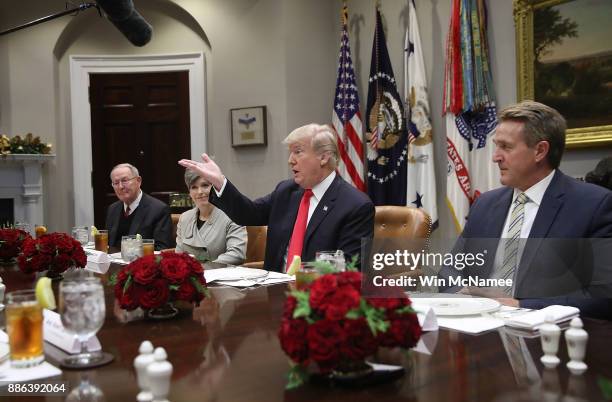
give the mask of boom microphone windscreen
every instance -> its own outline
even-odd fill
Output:
[[[146,22],[142,16],[135,10],[132,0],[96,0],[97,3],[105,13],[107,17],[128,40],[136,46],[143,46],[149,42],[152,35],[152,26]]]

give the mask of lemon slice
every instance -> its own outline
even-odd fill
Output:
[[[138,241],[142,241],[142,236],[140,234],[136,234],[136,240]]]
[[[54,295],[51,286],[51,279],[47,277],[41,277],[36,284],[35,291],[35,295],[38,302],[42,307],[53,311],[56,307],[56,303]]]
[[[287,270],[287,274],[290,275],[295,275],[299,268],[301,264],[301,257],[297,255],[295,255],[288,269]]]
[[[95,237],[96,234],[98,234],[98,229],[94,226],[92,224],[91,229],[91,236],[92,238]]]

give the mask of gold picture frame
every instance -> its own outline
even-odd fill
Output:
[[[519,100],[531,99],[535,100],[535,74],[534,29],[534,12],[540,9],[549,8],[577,0],[514,0],[513,7],[514,20],[515,24],[517,60],[517,94]],[[566,148],[574,148],[604,146],[612,146],[612,125],[602,125],[567,129]]]

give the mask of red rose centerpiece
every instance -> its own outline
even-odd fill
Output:
[[[15,262],[16,257],[20,254],[24,240],[32,237],[25,231],[20,229],[10,228],[6,228],[4,229],[0,229],[0,263],[7,264]]]
[[[203,273],[203,267],[197,260],[185,253],[165,252],[158,255],[149,255],[139,258],[121,269],[113,279],[115,286],[115,296],[121,308],[127,310],[133,310],[140,307],[148,312],[149,317],[156,318],[169,318],[179,313],[172,305],[173,301],[198,302],[207,295],[206,283]]]
[[[77,267],[82,268],[86,266],[87,258],[81,244],[69,235],[64,233],[51,233],[42,236],[37,239],[28,238],[23,242],[21,255],[18,258],[18,266],[23,273],[29,274],[37,272],[47,271],[46,277],[57,278],[70,267]]]
[[[416,314],[412,308],[410,300],[402,294],[400,298],[366,299],[361,296],[362,273],[349,271],[324,275],[315,280],[304,290],[291,291],[286,301],[279,334],[280,345],[293,363],[289,378],[288,389],[302,385],[307,378],[307,367],[312,363],[317,365],[321,373],[340,372],[352,370],[371,370],[370,366],[365,364],[366,357],[373,355],[379,347],[397,347],[408,349],[415,346],[421,335],[421,328]]]

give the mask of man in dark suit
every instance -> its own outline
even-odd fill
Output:
[[[122,236],[139,234],[144,238],[151,238],[155,240],[155,249],[159,250],[174,247],[174,241],[172,237],[172,225],[169,207],[161,201],[142,192],[141,187],[142,180],[136,167],[127,163],[116,165],[112,170],[110,176],[112,185],[118,200],[108,207],[106,217],[106,227],[109,233],[109,246],[120,247]]]
[[[494,140],[496,148],[492,159],[499,167],[503,187],[483,194],[472,205],[466,225],[455,247],[455,251],[476,252],[488,249],[488,257],[484,266],[467,268],[462,273],[445,267],[441,276],[476,276],[499,279],[512,279],[512,286],[493,290],[463,289],[462,292],[500,297],[505,304],[537,309],[552,304],[573,305],[580,308],[584,314],[603,317],[612,317],[609,247],[610,241],[592,238],[612,238],[612,192],[600,187],[578,181],[565,175],[558,169],[565,145],[565,120],[556,110],[537,102],[525,101],[501,110]]]
[[[288,162],[293,173],[293,179],[280,182],[272,193],[253,201],[239,192],[232,183],[225,178],[220,169],[206,154],[202,155],[203,162],[180,160],[179,164],[196,172],[212,184],[215,190],[210,196],[210,201],[226,213],[232,220],[240,225],[268,225],[265,259],[265,268],[283,272],[297,254],[305,261],[314,260],[316,251],[341,249],[348,259],[361,253],[361,239],[372,239],[375,209],[369,197],[353,187],[334,172],[339,158],[335,136],[328,126],[310,124],[293,130],[283,142],[288,145],[290,154]]]

